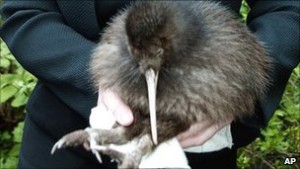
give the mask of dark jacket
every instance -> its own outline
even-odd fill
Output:
[[[52,143],[63,135],[76,129],[87,127],[90,109],[96,105],[96,94],[89,80],[88,67],[91,52],[99,38],[102,29],[116,9],[120,7],[120,3],[114,1],[98,2],[97,8],[94,1],[58,1],[41,0],[37,1],[6,1],[1,9],[1,13],[6,21],[1,29],[0,34],[13,54],[25,69],[37,77],[39,81],[27,105],[27,116],[50,138]],[[237,147],[248,144],[252,140],[259,135],[259,128],[265,126],[278,105],[288,79],[292,70],[299,62],[299,1],[261,1],[249,0],[248,2],[252,10],[249,15],[247,23],[249,27],[265,44],[270,56],[275,59],[272,75],[272,84],[269,89],[265,102],[258,105],[255,117],[233,124],[232,130],[235,144]],[[241,1],[224,1],[232,10],[238,13]],[[42,142],[39,144],[47,144]]]

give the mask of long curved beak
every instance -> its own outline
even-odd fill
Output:
[[[147,84],[148,92],[148,97],[150,116],[150,123],[151,127],[152,139],[154,144],[157,145],[157,127],[156,110],[156,93],[158,77],[158,71],[156,74],[154,70],[150,68],[151,69],[146,70],[145,75]]]

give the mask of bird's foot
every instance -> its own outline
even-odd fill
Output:
[[[51,154],[54,154],[57,149],[59,149],[69,147],[75,147],[81,145],[83,145],[86,150],[101,150],[105,147],[98,145],[99,141],[101,144],[101,134],[100,136],[101,130],[89,128],[84,129],[86,130],[77,130],[68,134],[67,134],[60,139],[60,140],[56,142],[51,151]]]
[[[83,145],[85,149],[90,150],[90,138],[91,138],[89,133],[85,130],[79,130],[72,132],[64,136],[58,141],[55,144],[51,150],[51,154],[54,154],[57,149],[59,149],[69,147],[74,147],[79,145]]]
[[[148,145],[149,141],[151,142],[150,135],[148,141],[148,142],[143,143],[145,141],[138,141],[136,147],[133,151],[124,153],[123,151],[120,151],[113,146],[110,145],[114,144],[116,145],[125,144],[128,142],[125,138],[120,135],[120,129],[110,130],[104,130],[89,128],[84,129],[86,130],[78,130],[70,133],[62,137],[60,140],[56,142],[51,151],[51,154],[54,154],[56,150],[69,147],[75,147],[81,145],[83,145],[85,149],[91,151],[96,157],[101,164],[102,160],[100,154],[101,153],[109,156],[115,160],[119,163],[119,168],[138,168],[140,162],[143,154],[140,150],[143,146]]]
[[[70,133],[64,136],[58,141],[55,144],[51,150],[51,154],[54,154],[56,150],[69,147],[75,147],[81,145],[87,150],[92,152],[96,157],[99,162],[102,163],[102,160],[100,154],[98,153],[105,150],[109,147],[105,145],[104,146],[104,142],[111,141],[104,138],[109,137],[109,132],[102,130],[90,128],[86,128],[85,130],[78,130]]]

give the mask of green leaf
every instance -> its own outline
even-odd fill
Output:
[[[19,143],[21,143],[23,130],[24,124],[23,120],[22,122],[19,122],[17,126],[14,128],[13,133],[14,138],[14,142]]]
[[[18,90],[16,87],[12,86],[7,86],[3,88],[1,88],[0,93],[1,91],[1,95],[0,99],[1,103],[4,103],[5,102],[16,94]]]
[[[11,149],[8,154],[9,157],[18,157],[21,145],[19,144],[15,144]]]
[[[26,81],[27,82],[36,81],[35,75],[34,77],[32,74],[31,74],[27,72],[25,72],[24,77],[24,78]]]
[[[8,85],[8,84],[12,84],[17,78],[15,77],[18,77],[14,74],[6,73],[8,74],[1,74],[0,81],[1,83],[0,88],[2,88]]]
[[[10,52],[9,54],[5,56],[6,58],[10,60],[15,62],[16,64],[17,62],[14,57]]]
[[[285,117],[284,116],[286,113],[282,110],[278,109],[276,112],[277,115],[281,117]]]
[[[36,81],[32,82],[31,82],[27,84],[27,86],[32,92],[33,89],[36,85]]]
[[[9,64],[11,64],[9,59],[5,58],[0,58],[0,67],[7,68],[11,65]]]
[[[12,107],[19,107],[25,105],[27,103],[28,97],[23,93],[19,93],[21,94],[16,95],[14,99],[11,104]]]
[[[12,136],[11,133],[10,135],[8,131],[4,131],[6,132],[1,133],[3,132],[0,133],[0,138],[1,142],[4,142],[6,140],[10,140]]]
[[[11,54],[8,48],[5,44],[5,42],[4,44],[2,40],[1,42],[1,49],[0,54],[1,52],[1,57],[5,57],[9,55],[11,55]]]
[[[3,169],[10,169],[17,168],[18,161],[18,157],[10,156],[6,158],[3,165]]]

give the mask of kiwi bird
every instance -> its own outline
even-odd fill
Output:
[[[173,2],[163,1],[146,1],[142,2],[134,2],[115,16],[105,30],[98,45],[92,54],[90,67],[93,81],[96,87],[104,90],[108,89],[114,91],[131,109],[134,116],[134,121],[128,128],[117,125],[109,131],[96,129],[80,130],[65,136],[60,140],[59,145],[54,146],[53,152],[59,148],[88,143],[91,132],[96,134],[97,143],[102,145],[113,144],[123,144],[136,138],[139,142],[135,153],[125,154],[108,149],[101,152],[121,160],[120,166],[136,168],[142,156],[154,150],[157,145],[187,130],[193,123],[200,123],[205,120],[210,120],[217,123],[229,119],[240,119],[244,117],[253,115],[256,103],[262,100],[268,83],[268,75],[270,67],[270,61],[261,43],[229,10],[219,4],[205,1],[182,2],[178,1]]]

